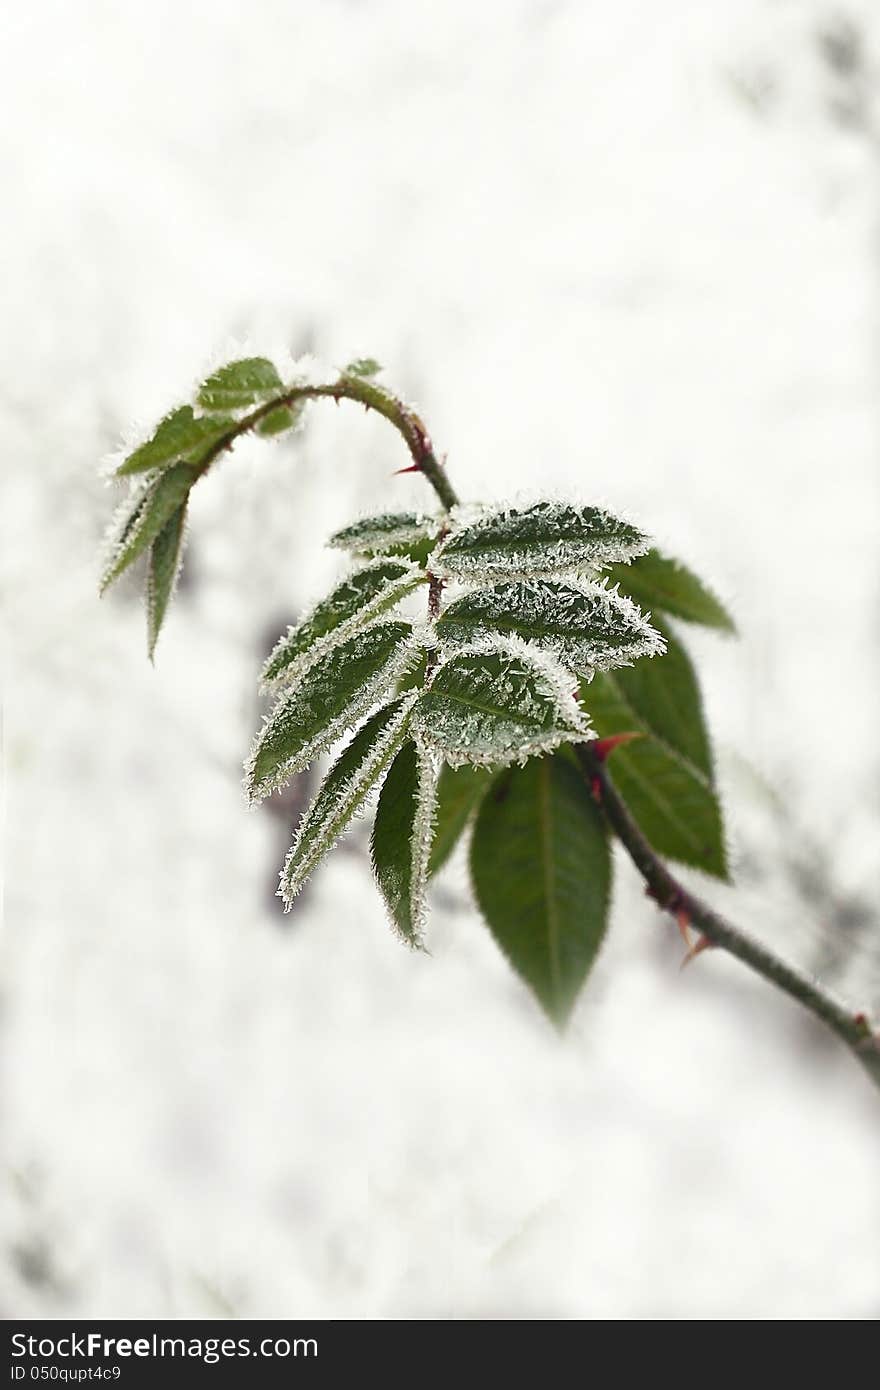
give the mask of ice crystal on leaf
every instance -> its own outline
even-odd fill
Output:
[[[403,742],[412,706],[416,697],[414,692],[381,708],[362,725],[339,755],[302,818],[295,839],[282,870],[279,893],[288,908],[318,863],[333,847],[353,819],[362,809],[370,793]]]
[[[164,467],[176,461],[198,462],[200,456],[228,430],[232,421],[231,416],[213,415],[196,416],[191,406],[185,405],[171,412],[160,422],[151,438],[134,450],[116,470],[117,476],[126,476]]]
[[[442,523],[439,518],[415,512],[387,513],[366,517],[342,529],[330,537],[328,545],[362,555],[380,554],[424,540],[434,538],[439,532]]]
[[[121,521],[110,548],[100,587],[102,593],[148,548],[185,501],[193,484],[199,478],[199,469],[193,465],[179,463],[171,466],[135,494],[121,514]]]
[[[495,577],[537,577],[563,574],[629,559],[644,552],[649,547],[646,537],[630,524],[599,508],[544,501],[522,509],[511,507],[487,512],[475,520],[454,528],[435,553],[431,566],[441,575],[481,583]]]
[[[663,640],[630,600],[603,586],[552,580],[535,579],[508,581],[465,594],[447,607],[435,626],[443,644],[453,647],[466,646],[497,633],[516,636],[550,650],[565,666],[580,674],[588,674],[594,669],[622,665],[642,656],[663,651]]]
[[[413,715],[413,735],[426,746],[435,748],[453,767],[465,763],[501,766],[549,751],[564,742],[581,742],[593,737],[587,718],[572,692],[573,680],[569,673],[549,655],[515,639],[497,637],[454,655],[438,668],[429,687],[422,693]]]
[[[264,797],[305,766],[362,717],[419,658],[412,625],[405,622],[385,622],[374,625],[332,648],[306,669],[294,686],[276,702],[256,740],[245,768],[245,786],[252,802]]]
[[[371,856],[375,875],[387,907],[392,924],[404,940],[413,945],[420,945],[427,909],[426,896],[435,811],[438,767],[430,751],[408,740],[397,754],[388,772],[379,797],[371,842]]]
[[[265,686],[294,679],[304,667],[326,651],[366,627],[426,580],[425,573],[405,560],[381,559],[350,574],[298,624],[292,626],[276,645],[263,668],[261,679]]]

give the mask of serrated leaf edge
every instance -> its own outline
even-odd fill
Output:
[[[329,595],[316,602],[297,623],[290,625],[285,633],[279,638],[265,662],[260,677],[260,689],[264,692],[280,690],[301,677],[320,658],[342,642],[373,625],[420,585],[427,582],[427,576],[420,567],[402,558],[378,556],[369,563],[353,567],[334,584],[331,593],[354,575],[381,568],[391,563],[401,565],[402,574],[395,580],[390,581],[385,591],[376,595],[372,601],[332,630],[324,634],[289,664],[272,677],[267,678],[265,673],[294,633],[311,621],[317,610]]]
[[[651,538],[641,533],[640,537],[629,542],[593,542],[590,557],[564,566],[557,563],[542,565],[537,562],[522,569],[508,568],[501,570],[481,565],[479,560],[469,564],[467,556],[454,556],[452,568],[445,559],[448,548],[464,531],[481,527],[511,514],[525,511],[539,503],[524,504],[519,502],[481,507],[469,504],[452,509],[452,527],[430,556],[430,569],[439,577],[456,580],[464,584],[476,583],[484,587],[493,581],[505,579],[524,580],[535,578],[565,578],[614,563],[627,563],[651,550]],[[605,508],[595,507],[626,525],[633,525]],[[562,502],[558,504],[579,507],[593,504]],[[549,500],[541,497],[540,502]]]
[[[428,513],[416,513],[419,521],[408,527],[400,527],[395,531],[382,534],[374,545],[357,544],[351,540],[341,539],[345,532],[360,524],[375,519],[376,514],[367,514],[355,520],[331,536],[326,543],[329,548],[345,551],[353,555],[369,556],[379,558],[383,552],[393,547],[435,538],[442,527],[443,517]]]
[[[650,624],[651,613],[644,613],[635,602],[626,595],[619,592],[618,584],[611,586],[600,578],[588,580],[573,574],[555,574],[551,575],[506,576],[491,583],[472,589],[452,602],[443,612],[436,628],[439,644],[444,651],[459,652],[473,643],[449,641],[444,635],[443,619],[455,610],[456,604],[509,583],[546,582],[549,578],[561,583],[585,597],[604,599],[609,610],[614,610],[642,636],[643,644],[640,649],[628,651],[627,659],[617,660],[595,656],[583,665],[569,665],[554,643],[554,639],[540,636],[519,638],[517,634],[503,634],[524,642],[529,646],[548,652],[566,669],[581,677],[590,677],[594,670],[609,671],[616,668],[632,666],[636,660],[646,657],[662,656],[666,649],[665,638]]]
[[[410,913],[412,924],[412,939],[404,937],[405,942],[415,948],[422,948],[428,913],[427,893],[429,880],[428,869],[436,819],[437,787],[441,762],[430,750],[422,747],[416,742],[418,766],[417,800],[412,833],[412,869],[410,889]]]
[[[493,750],[492,754],[479,752],[469,756],[452,752],[433,741],[423,726],[417,710],[413,714],[412,735],[419,746],[434,751],[452,768],[465,765],[495,767],[523,765],[529,758],[551,752],[565,743],[590,742],[597,737],[588,716],[571,690],[572,674],[546,650],[518,638],[500,635],[458,649],[437,668],[438,673],[449,661],[468,655],[505,654],[531,664],[537,675],[546,682],[562,716],[572,721],[569,726],[552,731],[540,738],[536,738],[505,755]]]
[[[320,753],[325,751],[356,722],[369,713],[381,702],[381,694],[410,670],[423,651],[421,630],[411,626],[411,634],[391,655],[386,663],[361,689],[357,697],[346,709],[270,775],[258,783],[254,782],[256,759],[267,729],[283,705],[297,695],[296,687],[286,690],[270,712],[265,715],[245,762],[243,783],[248,805],[253,807],[288,781],[292,775],[306,767]]]
[[[319,863],[332,849],[353,820],[363,809],[376,783],[405,741],[409,718],[419,691],[413,691],[403,697],[400,711],[381,733],[369,757],[343,787],[340,799],[342,805],[327,827],[319,832],[322,837],[293,875],[291,869],[304,835],[311,827],[311,813],[314,807],[314,800],[301,817],[294,840],[284,861],[277,894],[285,903],[285,912],[289,912],[295,899]],[[361,729],[355,730],[338,757],[343,756],[359,733]]]

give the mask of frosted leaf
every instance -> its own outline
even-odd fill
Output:
[[[162,529],[151,546],[147,577],[146,593],[148,636],[148,654],[152,660],[160,630],[178,577],[183,550],[187,503],[184,503]]]
[[[457,653],[438,668],[430,686],[422,693],[413,715],[413,735],[424,745],[435,748],[449,764],[506,765],[552,749],[564,742],[581,742],[593,737],[588,720],[572,692],[573,677],[550,656],[516,639],[498,637]]]
[[[333,847],[353,819],[362,809],[371,791],[402,744],[416,693],[412,693],[380,709],[360,728],[340,754],[302,818],[295,839],[282,870],[279,893],[288,908],[318,863]]]
[[[511,508],[490,511],[471,522],[454,529],[437,550],[431,567],[439,574],[468,581],[483,582],[494,577],[527,577],[550,576],[628,559],[648,549],[647,539],[633,526],[601,509],[544,501],[523,509]]]
[[[371,841],[371,856],[375,875],[387,907],[392,924],[406,942],[420,946],[427,910],[426,897],[431,846],[434,830],[438,767],[430,751],[408,740],[401,748],[390,767],[380,794]]]
[[[136,492],[121,520],[110,548],[100,587],[102,593],[149,547],[187,497],[192,486],[199,476],[198,466],[180,463],[169,467],[141,491]]]
[[[442,523],[440,518],[414,512],[381,514],[364,518],[335,533],[328,541],[328,545],[358,554],[368,555],[386,553],[392,549],[435,537],[439,532]]]
[[[589,674],[593,669],[624,665],[638,657],[663,652],[663,640],[632,602],[604,586],[552,580],[533,579],[504,582],[463,595],[447,607],[435,625],[442,643],[451,647],[466,646],[497,633],[520,637],[550,650],[565,666],[580,674]]]
[[[213,373],[199,388],[198,403],[206,409],[235,410],[244,409],[268,400],[283,391],[283,384],[275,367],[267,358],[253,357],[239,360],[225,365]]]
[[[269,686],[296,678],[305,666],[326,650],[362,630],[425,581],[425,573],[405,560],[381,559],[350,574],[298,624],[291,626],[272,651],[261,673],[262,684]]]
[[[229,428],[232,423],[231,417],[214,415],[196,416],[191,406],[186,405],[169,413],[158,425],[152,437],[133,451],[116,470],[117,476],[126,476],[166,466],[174,461],[197,461]]]
[[[307,668],[295,685],[281,697],[267,717],[254,744],[245,769],[245,786],[251,802],[261,799],[301,769],[370,710],[419,657],[412,626],[406,622],[378,623],[332,648]]]

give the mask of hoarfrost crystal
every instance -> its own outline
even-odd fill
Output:
[[[373,555],[435,537],[440,532],[441,522],[439,518],[415,512],[387,513],[366,517],[337,532],[329,538],[328,545],[364,555]]]
[[[572,692],[572,676],[553,657],[517,639],[497,637],[456,653],[438,668],[429,687],[422,694],[413,714],[413,732],[418,741],[438,751],[453,767],[464,763],[504,765],[552,750],[564,742],[582,742],[594,736],[586,716]]]
[[[603,586],[553,580],[534,579],[505,582],[469,593],[450,604],[436,623],[441,642],[450,647],[463,647],[498,633],[519,637],[551,651],[567,668],[586,676],[594,669],[625,664],[640,656],[663,652],[663,640],[630,600]]]
[[[351,727],[416,663],[419,653],[411,624],[404,622],[383,622],[366,629],[330,650],[307,668],[296,684],[278,700],[255,741],[245,769],[245,786],[252,803],[275,790]]]
[[[402,744],[416,694],[412,692],[377,711],[356,733],[340,754],[302,818],[296,836],[281,873],[279,895],[284,899],[287,911],[321,858],[328,853],[356,815],[361,811],[370,793]]]
[[[563,574],[626,560],[647,551],[648,541],[638,529],[602,509],[551,502],[540,502],[524,509],[510,508],[488,511],[476,520],[454,529],[437,550],[432,567],[440,574],[470,582],[482,582],[495,577],[533,577]]]
[[[348,575],[297,624],[290,627],[274,648],[261,673],[261,680],[265,687],[292,680],[299,676],[305,667],[342,641],[364,629],[425,581],[424,572],[405,560],[380,559]]]

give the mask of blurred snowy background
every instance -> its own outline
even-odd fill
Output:
[[[395,434],[351,407],[317,411],[296,441],[241,446],[196,495],[186,579],[151,668],[136,584],[96,601],[97,544],[115,501],[97,466],[126,432],[157,419],[224,345],[311,351],[334,365],[369,352],[423,412],[461,492],[486,499],[546,486],[624,509],[711,580],[740,620],[740,643],[693,634],[716,738],[738,886],[711,899],[863,1007],[880,1008],[880,739],[876,728],[880,645],[878,285],[880,281],[880,13],[868,1],[712,0],[410,5],[397,0],[35,4],[5,11],[0,46],[3,291],[2,352],[5,911],[0,988],[0,1310],[4,1315],[693,1318],[876,1318],[880,1312],[880,1105],[859,1070],[794,1007],[719,953],[678,975],[681,946],[619,862],[613,930],[565,1041],[555,1038],[467,906],[461,862],[438,882],[430,959],[397,946],[370,885],[361,825],[286,919],[271,896],[290,825],[242,803],[239,768],[258,718],[255,676],[268,642],[336,572],[321,537],[365,506],[421,501]]]

